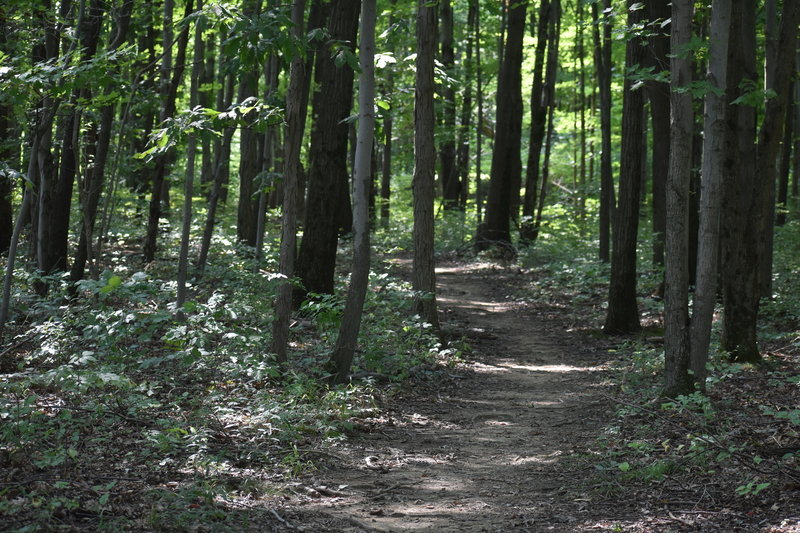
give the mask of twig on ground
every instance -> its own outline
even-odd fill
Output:
[[[287,528],[300,531],[305,531],[299,527],[292,524],[278,514],[274,509],[270,509],[270,513],[281,523],[287,527]]]

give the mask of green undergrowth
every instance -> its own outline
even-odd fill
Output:
[[[663,301],[656,296],[663,273],[652,266],[649,249],[639,249],[638,305],[643,329],[640,334],[612,338],[599,332],[605,317],[609,268],[597,260],[597,242],[583,236],[592,234],[564,207],[550,209],[547,223],[535,245],[521,250],[518,262],[528,276],[525,297],[544,318],[578,325],[570,330],[583,329],[606,353],[611,362],[607,380],[607,400],[615,413],[599,437],[592,452],[578,459],[595,472],[586,482],[593,499],[600,501],[634,501],[645,507],[690,508],[696,511],[727,509],[750,520],[780,523],[783,517],[796,516],[796,487],[800,486],[800,299],[800,272],[795,261],[800,249],[800,223],[791,222],[776,231],[773,299],[762,301],[759,337],[765,364],[755,366],[731,363],[719,347],[719,320],[714,325],[706,394],[697,393],[672,399],[663,399]]]
[[[279,489],[287,480],[315,469],[320,450],[337,444],[363,419],[376,413],[381,396],[410,382],[436,374],[440,365],[455,359],[456,352],[442,348],[429,326],[410,313],[412,293],[407,283],[396,278],[377,259],[370,283],[351,385],[329,388],[323,369],[336,338],[343,305],[344,276],[335,296],[318,296],[303,306],[292,321],[289,365],[282,374],[269,351],[277,244],[268,241],[266,258],[254,275],[252,252],[223,237],[216,237],[211,262],[203,277],[193,279],[182,321],[174,309],[174,261],[167,256],[146,267],[124,257],[126,238],[120,234],[104,263],[106,267],[97,280],[83,281],[73,291],[62,278],[48,279],[51,289],[47,300],[27,296],[28,281],[21,270],[13,322],[17,332],[3,356],[0,404],[0,510],[4,531],[48,531],[61,529],[241,531],[268,510],[243,510],[235,504]],[[168,233],[163,247],[170,250],[175,237]]]

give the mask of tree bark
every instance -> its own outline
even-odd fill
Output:
[[[370,266],[369,211],[369,192],[371,180],[371,162],[373,149],[375,116],[374,111],[375,80],[374,67],[376,8],[376,0],[362,0],[360,35],[359,121],[354,171],[354,220],[353,265],[349,289],[337,340],[331,356],[331,365],[336,369],[332,380],[336,383],[346,383],[350,372],[360,329],[362,313],[367,290]]]
[[[708,360],[712,320],[717,297],[718,258],[720,238],[721,197],[724,185],[724,169],[730,147],[727,141],[726,110],[727,72],[728,50],[731,26],[731,0],[714,0],[711,17],[710,46],[707,79],[710,86],[705,99],[705,107],[702,176],[702,187],[700,195],[698,254],[695,292],[693,301],[690,334],[690,366],[696,388],[705,389],[706,365]]]
[[[280,256],[280,272],[284,279],[278,287],[275,303],[275,318],[273,322],[271,350],[280,364],[284,364],[288,359],[289,320],[291,315],[294,268],[295,264],[297,223],[300,158],[305,118],[305,114],[300,105],[303,101],[303,89],[308,74],[302,57],[298,55],[292,59],[286,101],[286,131],[284,147],[284,169],[282,226]],[[293,35],[297,39],[302,39],[304,33],[303,20],[305,8],[305,0],[295,0],[292,9]]]
[[[772,274],[775,212],[775,185],[778,172],[778,157],[791,89],[792,77],[800,16],[800,0],[784,0],[778,34],[774,50],[770,50],[769,33],[768,38],[767,60],[765,67],[767,73],[766,88],[774,90],[777,96],[768,100],[766,104],[763,122],[758,136],[757,159],[758,178],[763,185],[759,194],[760,204],[759,275],[759,292],[761,297],[772,298]]]
[[[641,154],[646,149],[642,142],[644,126],[644,91],[633,89],[634,80],[627,74],[624,83],[622,122],[622,139],[620,169],[619,202],[614,224],[612,257],[608,307],[603,332],[615,334],[635,332],[641,329],[636,294],[636,283],[637,279],[636,258],[640,203],[641,176],[644,170]],[[626,45],[626,72],[643,65],[646,49],[637,37],[630,37]],[[628,27],[634,27],[645,21],[644,10],[634,8],[635,0],[628,0]]]
[[[162,212],[162,202],[165,179],[171,154],[167,154],[157,158],[153,174],[151,198],[149,208],[147,232],[143,248],[144,262],[151,263],[155,258],[160,219]],[[185,70],[186,51],[189,38],[189,25],[187,24],[178,36],[178,51],[173,69],[164,90],[162,110],[160,114],[160,123],[175,114],[177,94],[179,88],[182,83]],[[184,18],[188,17],[193,11],[193,0],[187,0],[184,13]],[[165,20],[165,24],[171,24],[171,15],[169,20]]]
[[[666,203],[668,224],[666,233],[665,280],[665,379],[664,394],[670,397],[691,392],[692,381],[689,375],[689,331],[688,298],[689,271],[688,260],[688,202],[691,161],[693,114],[691,93],[684,89],[692,82],[692,66],[687,47],[692,35],[693,0],[672,0],[671,24],[671,120],[670,153]]]
[[[461,191],[456,164],[456,105],[455,88],[451,83],[443,87],[443,129],[440,134],[441,137],[439,155],[441,166],[441,178],[444,206],[449,209],[457,208]],[[452,76],[455,63],[455,54],[453,42],[454,26],[454,17],[452,5],[450,0],[440,0],[440,15],[441,27],[440,31],[441,47],[441,61],[446,72]]]
[[[339,229],[342,225],[343,203],[349,204],[349,175],[347,165],[348,125],[345,120],[350,114],[352,99],[354,71],[348,65],[336,67],[330,51],[318,52],[316,58],[315,77],[318,88],[313,101],[314,124],[311,133],[310,162],[305,227],[297,261],[297,273],[303,283],[305,292],[318,293],[334,293],[334,275]],[[355,0],[333,0],[328,28],[332,39],[354,45],[358,27],[359,2]]]
[[[552,23],[550,0],[541,0],[537,28],[537,42],[534,57],[534,66],[530,102],[531,121],[525,183],[525,191],[523,202],[521,233],[521,239],[525,240],[529,237],[524,228],[531,223],[535,213],[539,184],[540,160],[547,120],[547,100],[544,91],[544,75],[545,55],[548,39],[548,27],[553,31],[555,27]]]
[[[93,166],[84,180],[84,190],[82,194],[84,199],[83,220],[78,245],[70,272],[70,281],[75,282],[84,278],[87,260],[90,260],[92,237],[100,199],[103,187],[111,140],[114,114],[117,105],[111,104],[103,106],[100,110],[100,123]],[[124,0],[116,24],[116,31],[111,38],[108,47],[110,51],[116,50],[126,41],[134,5],[134,0]],[[105,96],[110,96],[114,90],[111,86],[104,90]]]
[[[180,319],[184,319],[183,307],[187,299],[187,280],[189,257],[189,248],[191,233],[192,214],[197,146],[197,137],[195,133],[189,133],[186,152],[187,161],[184,182],[184,200],[182,214],[181,236],[177,272],[177,284],[176,307],[177,315]],[[198,106],[200,98],[199,93],[200,79],[203,67],[203,29],[200,21],[195,21],[195,29],[194,44],[189,97],[191,110]],[[203,7],[203,0],[197,0],[197,8],[200,12]]]
[[[436,8],[426,0],[418,0],[416,35],[417,48],[414,123],[415,132],[414,143],[415,165],[412,185],[414,218],[413,231],[414,244],[412,286],[415,293],[414,312],[438,331],[439,325],[437,311],[434,248],[434,178],[436,159],[434,137],[435,116],[434,109],[434,64],[436,25]]]
[[[74,88],[70,100],[71,104],[62,125],[61,158],[57,176],[41,188],[39,207],[39,242],[38,265],[41,272],[48,274],[67,269],[68,241],[70,215],[73,187],[78,169],[81,119],[79,105],[79,100],[89,98],[89,87]],[[77,33],[81,50],[80,61],[84,63],[94,56],[98,45],[103,13],[101,2],[97,0],[91,0],[79,16]]]
[[[664,242],[667,222],[666,215],[666,183],[669,166],[670,128],[670,94],[668,82],[651,80],[646,84],[650,107],[652,126],[652,164],[651,168],[652,184],[652,197],[653,265],[664,266]],[[659,34],[649,37],[651,60],[654,74],[669,73],[669,34]],[[670,0],[659,0],[647,3],[650,21],[666,21],[670,16]]]
[[[607,16],[601,21],[599,14],[598,2],[592,4],[595,70],[596,69],[600,100],[601,130],[600,196],[599,217],[599,259],[603,262],[608,262],[610,258],[610,233],[615,201],[614,185],[612,172],[611,113],[612,102],[611,95],[611,73],[612,67],[611,44],[611,22]],[[611,9],[611,0],[604,0],[604,12]],[[600,31],[601,24],[603,28],[602,37]]]
[[[507,253],[513,253],[510,232],[510,223],[513,199],[520,193],[512,191],[513,184],[519,184],[521,177],[521,163],[520,159],[522,115],[521,78],[522,48],[525,29],[525,21],[528,2],[524,0],[516,3],[508,9],[507,35],[503,61],[498,79],[495,146],[493,151],[491,173],[486,215],[486,219],[476,238],[476,246],[478,250],[495,247]]]

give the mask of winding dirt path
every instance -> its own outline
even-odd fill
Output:
[[[597,354],[557,324],[542,322],[534,306],[514,301],[515,285],[524,279],[511,270],[478,264],[438,268],[439,301],[447,329],[466,336],[472,348],[471,360],[439,389],[393,401],[390,417],[359,438],[352,439],[313,477],[317,490],[291,503],[304,531],[451,532],[579,531],[587,527],[588,497],[580,493],[580,483],[588,473],[565,461],[571,454],[587,452],[592,446],[608,408],[599,396],[601,375]]]

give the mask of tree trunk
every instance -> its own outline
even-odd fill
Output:
[[[669,166],[670,128],[670,94],[668,82],[650,81],[646,84],[650,107],[652,126],[652,197],[653,265],[664,266],[664,242],[667,222],[666,215],[666,183]],[[654,74],[669,72],[669,36],[658,34],[650,37],[650,63],[654,68]],[[659,0],[654,2],[648,2],[649,15],[650,21],[664,21],[670,18],[670,0]]]
[[[495,247],[513,253],[510,232],[511,209],[514,198],[518,197],[519,192],[512,191],[512,185],[519,184],[521,177],[521,163],[520,159],[522,115],[521,79],[522,47],[525,30],[525,22],[528,1],[524,0],[510,7],[508,14],[506,46],[498,80],[495,146],[493,152],[486,219],[476,240],[476,246],[479,250]]]
[[[83,220],[77,249],[70,273],[70,281],[76,282],[84,278],[87,260],[90,260],[92,237],[100,199],[103,187],[111,140],[114,113],[116,108],[114,104],[104,105],[100,110],[100,124],[93,164],[83,183],[84,187],[82,194],[84,199]],[[111,38],[108,48],[110,52],[117,49],[126,41],[135,0],[124,0],[116,25],[116,31]],[[104,96],[109,97],[115,88],[109,87],[104,90]]]
[[[723,204],[726,208],[723,216],[722,237],[723,241],[722,264],[724,316],[721,345],[737,361],[756,361],[760,359],[757,343],[756,324],[759,295],[757,269],[753,266],[758,265],[757,244],[758,238],[754,197],[757,190],[753,178],[756,174],[755,136],[756,130],[756,110],[751,106],[730,104],[735,99],[747,92],[741,85],[743,81],[756,79],[755,27],[751,24],[755,17],[755,4],[734,2],[731,35],[735,42],[730,47],[728,88],[730,93],[728,101],[731,111],[728,117],[729,127],[735,143],[736,156],[727,170],[732,183],[724,191]]]
[[[252,125],[242,126],[240,137],[239,192],[239,201],[237,207],[237,238],[242,242],[252,247],[256,245],[258,203],[254,181],[262,168],[263,146],[263,133],[259,133]],[[260,72],[257,66],[253,65],[250,70],[241,74],[237,101],[241,103],[258,96]],[[260,13],[262,0],[245,0],[243,8],[245,16],[254,17]]]
[[[383,125],[384,141],[381,164],[380,213],[381,225],[385,227],[388,226],[390,211],[392,154],[393,144],[392,146],[393,126],[394,122],[393,118],[393,109],[383,110]],[[394,91],[394,76],[393,69],[387,67],[385,81],[384,98],[390,98]],[[391,0],[391,7],[389,17],[389,26],[392,27],[395,23],[395,14],[396,0]]]
[[[800,13],[800,0],[784,0],[777,40],[772,55],[774,59],[770,61],[769,33],[766,65],[767,81],[766,88],[774,90],[777,96],[768,100],[766,104],[763,123],[759,132],[757,152],[757,176],[762,185],[759,192],[760,204],[759,277],[759,292],[761,297],[772,298],[772,275],[775,205],[775,185],[778,172],[778,158],[791,87]]]
[[[441,166],[441,178],[444,206],[449,209],[457,208],[460,191],[459,175],[457,171],[455,142],[456,132],[456,112],[455,89],[451,83],[443,87],[443,129],[440,134],[441,137],[439,155]],[[441,27],[440,31],[441,47],[441,60],[445,71],[452,76],[455,62],[455,55],[453,43],[454,26],[453,9],[450,0],[441,0],[440,5],[440,13]]]
[[[470,1],[468,9],[467,39],[466,50],[464,82],[465,85],[459,127],[458,143],[456,157],[456,162],[460,189],[459,206],[462,212],[466,211],[469,189],[469,181],[470,169],[469,160],[471,131],[473,107],[473,80],[475,68],[473,59],[475,43],[474,35],[477,13],[477,5]]]
[[[81,119],[79,105],[80,100],[89,98],[89,88],[77,88],[72,91],[70,108],[62,126],[61,160],[57,178],[42,186],[39,207],[39,244],[38,265],[41,272],[48,273],[67,270],[68,237],[72,194],[78,168]],[[83,9],[78,22],[78,39],[81,50],[80,61],[84,63],[94,56],[98,44],[103,13],[101,2],[97,0],[91,0],[90,4]]]
[[[337,339],[330,361],[335,370],[333,381],[337,383],[346,383],[350,372],[360,329],[362,312],[367,290],[370,266],[369,213],[368,207],[371,178],[371,156],[373,151],[375,118],[373,109],[375,90],[374,59],[375,45],[376,0],[362,0],[360,39],[359,117],[357,143],[354,170],[354,220],[353,265],[347,299]]]
[[[539,183],[540,159],[544,138],[547,119],[547,102],[544,90],[544,75],[545,55],[548,39],[548,28],[556,28],[552,22],[550,0],[542,0],[540,5],[537,32],[537,43],[534,56],[534,67],[530,101],[531,117],[531,122],[526,172],[525,189],[522,214],[521,239],[526,240],[530,237],[525,230],[535,213]]]
[[[4,172],[4,168],[0,167],[0,253],[8,250],[11,243],[13,232],[13,210],[11,197],[14,181],[10,175]],[[13,124],[13,106],[3,103],[0,107],[0,165],[11,162],[16,151],[13,147],[16,143],[13,139],[15,135]],[[0,5],[0,52],[9,53],[6,36],[7,29],[5,7]]]
[[[184,319],[183,308],[187,298],[187,288],[186,284],[188,271],[190,235],[191,230],[197,144],[196,134],[189,132],[186,153],[187,159],[184,186],[184,201],[182,215],[181,237],[177,273],[177,286],[176,305],[177,315],[180,319]],[[199,103],[200,98],[199,93],[200,79],[203,67],[203,28],[200,22],[196,20],[189,96],[190,108],[194,109]],[[203,7],[203,0],[197,0],[197,8],[200,12]]]
[[[634,80],[626,76],[624,85],[622,121],[622,139],[620,169],[619,202],[614,224],[612,257],[608,307],[603,332],[608,333],[630,333],[641,329],[636,294],[636,252],[639,220],[641,177],[644,170],[641,153],[646,149],[642,142],[644,126],[644,91],[633,89]],[[637,37],[631,37],[626,44],[626,71],[630,71],[644,62],[646,49]],[[634,0],[628,0],[628,26],[633,27],[641,24],[645,19],[644,9],[634,9]]]
[[[414,249],[413,260],[412,288],[415,292],[414,311],[425,321],[429,323],[438,331],[439,325],[437,311],[434,250],[434,177],[436,161],[434,138],[435,115],[434,110],[434,64],[436,25],[436,8],[426,0],[418,0],[416,35],[417,46],[414,123],[415,132],[414,143],[415,164],[412,186],[414,219],[413,230]]]
[[[482,146],[484,122],[484,112],[483,107],[484,103],[483,76],[481,59],[480,30],[480,7],[476,4],[474,36],[476,44],[476,80],[477,84],[476,93],[478,110],[477,125],[475,133],[476,138],[476,216],[478,224],[482,223],[483,213],[483,197],[482,168]],[[470,6],[473,2],[477,3],[480,0],[471,0]]]
[[[353,86],[353,70],[348,66],[336,67],[329,51],[317,53],[315,77],[318,89],[314,96],[313,109],[315,118],[311,136],[310,161],[305,227],[297,261],[297,273],[302,281],[306,292],[317,293],[332,293],[334,286],[334,273],[339,229],[342,225],[344,202],[349,203],[349,177],[347,165],[348,125],[345,120],[350,114]],[[345,42],[352,46],[355,42],[358,24],[359,4],[358,0],[333,0],[328,28],[332,39]]]
[[[289,320],[291,315],[293,286],[291,280],[294,275],[296,244],[298,201],[298,187],[300,163],[300,154],[304,127],[305,115],[300,105],[303,101],[303,88],[308,74],[302,56],[298,55],[292,58],[289,82],[286,99],[286,132],[284,146],[284,170],[282,227],[280,251],[280,272],[284,279],[278,287],[275,303],[275,318],[273,322],[271,350],[280,364],[284,364],[288,359]],[[292,17],[294,37],[301,39],[305,33],[303,22],[305,7],[305,0],[295,0],[292,9]]]
[[[691,93],[685,90],[692,81],[691,57],[684,53],[673,53],[670,60],[671,80],[671,120],[670,153],[666,203],[668,224],[666,233],[665,282],[665,395],[671,397],[692,391],[692,381],[689,375],[689,342],[688,291],[689,277],[688,254],[688,201],[691,164],[693,114]],[[673,0],[671,16],[671,51],[685,50],[692,36],[693,0]]]
[[[147,232],[143,248],[144,262],[151,263],[155,258],[159,226],[162,210],[162,202],[165,179],[171,153],[157,158],[153,174],[151,198],[149,208]],[[189,25],[187,24],[179,34],[178,43],[178,51],[173,69],[165,90],[162,102],[163,107],[160,116],[160,123],[175,114],[177,93],[182,82],[185,69],[186,50],[189,38]],[[193,0],[187,0],[183,18],[189,17],[193,10]],[[171,14],[165,18],[165,25],[171,25]],[[166,4],[173,0],[167,0]]]
[[[611,45],[611,22],[607,16],[601,21],[598,11],[598,3],[592,3],[595,69],[597,74],[600,99],[601,131],[600,197],[599,216],[599,259],[603,262],[608,262],[610,258],[610,232],[615,200],[613,176],[612,172],[611,115],[611,74],[612,68]],[[611,9],[611,0],[604,0],[604,12]],[[602,38],[600,31],[601,24],[603,28]]]
[[[794,86],[799,82],[795,80],[790,90],[791,96],[784,123],[784,132],[783,143],[781,149],[781,160],[778,178],[777,211],[775,223],[777,227],[785,225],[787,218],[788,203],[789,181],[791,171],[792,149],[795,132],[794,127],[794,118],[797,102],[793,97],[795,91]]]
[[[698,254],[696,284],[693,302],[690,335],[690,366],[696,388],[704,390],[713,314],[717,298],[717,285],[721,200],[724,183],[724,169],[730,146],[727,141],[726,106],[728,49],[731,25],[731,0],[715,0],[712,7],[709,57],[707,79],[710,86],[705,99],[705,108],[702,174],[702,187],[700,195]]]

